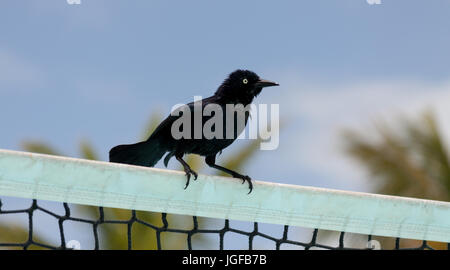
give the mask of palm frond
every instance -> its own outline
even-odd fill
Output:
[[[4,223],[0,225],[0,243],[6,243],[4,244],[13,243],[26,243],[28,239],[29,235],[28,229],[21,226],[17,224],[10,224]],[[39,235],[33,234],[33,242],[39,243],[48,246],[52,246],[51,244],[39,237]],[[11,246],[7,247],[0,247],[0,249],[22,249],[22,247],[16,247]],[[28,249],[46,249],[42,247],[35,245],[31,245]]]
[[[26,151],[30,152],[37,153],[52,155],[61,155],[60,153],[51,146],[43,142],[35,141],[27,141],[29,140],[22,142],[22,148]]]
[[[448,200],[450,192],[448,185],[450,175],[447,152],[436,125],[434,118],[431,113],[425,113],[420,122],[404,121],[399,123],[396,130],[384,124],[378,125],[375,130],[376,140],[370,139],[365,133],[348,130],[344,132],[345,148],[348,155],[358,162],[373,176],[373,180],[380,180],[376,192],[394,195],[406,196],[439,200]]]
[[[99,160],[98,156],[96,152],[92,146],[87,140],[83,140],[82,142],[81,140],[80,147],[81,157],[85,159],[92,160]]]

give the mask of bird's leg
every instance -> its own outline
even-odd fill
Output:
[[[249,195],[252,191],[253,187],[250,176],[245,175],[245,176],[236,172],[221,166],[215,164],[215,155],[213,156],[207,156],[205,160],[207,165],[211,167],[222,171],[230,175],[235,178],[239,178],[243,180],[244,181],[241,183],[245,183],[247,181],[249,185],[249,189],[250,189],[248,193]]]
[[[182,155],[176,155],[176,159],[182,164],[187,177],[187,181],[184,189],[186,189],[188,187],[191,175],[191,174],[194,175],[194,180],[196,180],[198,176],[198,174],[190,168],[190,166],[182,159]]]

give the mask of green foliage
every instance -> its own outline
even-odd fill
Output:
[[[418,122],[405,119],[397,124],[395,129],[384,123],[378,123],[375,132],[377,138],[371,139],[364,133],[353,131],[345,131],[344,136],[348,155],[361,164],[378,183],[375,191],[379,193],[437,200],[450,200],[450,166],[448,158],[448,153],[432,112],[426,111]]]
[[[37,141],[24,141],[22,144],[23,149],[24,149],[29,152],[45,154],[52,155],[61,155],[60,153],[56,151],[53,147],[49,146],[48,144]]]
[[[0,224],[0,241],[3,243],[26,243],[28,240],[29,235],[28,233],[28,229],[23,228],[22,226],[18,226],[15,224]],[[33,236],[33,241],[39,243],[45,243],[45,241],[38,236],[34,235]],[[30,245],[28,249],[44,249],[39,246],[34,245]],[[16,247],[18,248],[14,248],[14,249],[18,249],[22,247]],[[0,250],[5,248],[0,248]],[[8,247],[8,249],[12,249],[10,248]]]
[[[94,160],[99,160],[98,156],[93,148],[89,142],[85,140],[83,140],[82,142],[81,140],[80,147],[81,157],[85,158],[83,159]]]
[[[375,193],[412,197],[445,201],[450,201],[450,172],[449,153],[438,126],[436,119],[431,111],[426,111],[418,121],[403,118],[393,127],[379,121],[374,131],[368,131],[360,132],[352,130],[346,130],[343,135],[346,153],[365,168],[375,183]],[[445,248],[443,243],[430,243],[435,248]],[[418,246],[419,243],[412,241],[406,241],[406,246]],[[370,137],[375,134],[375,138]]]

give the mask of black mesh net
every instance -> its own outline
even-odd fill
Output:
[[[3,197],[0,201],[0,249],[162,249],[278,249],[417,249],[421,250],[430,249],[450,249],[450,244],[446,243],[421,241],[408,239],[377,237],[341,232],[322,231],[322,230],[246,222],[241,222],[147,212],[139,211],[75,205],[71,204]]]

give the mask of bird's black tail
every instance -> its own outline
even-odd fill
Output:
[[[157,139],[152,139],[145,141],[134,144],[126,145],[119,145],[112,148],[109,153],[109,158],[110,162],[129,164],[131,165],[148,166],[152,167],[159,161],[166,152],[166,149],[161,145]]]

